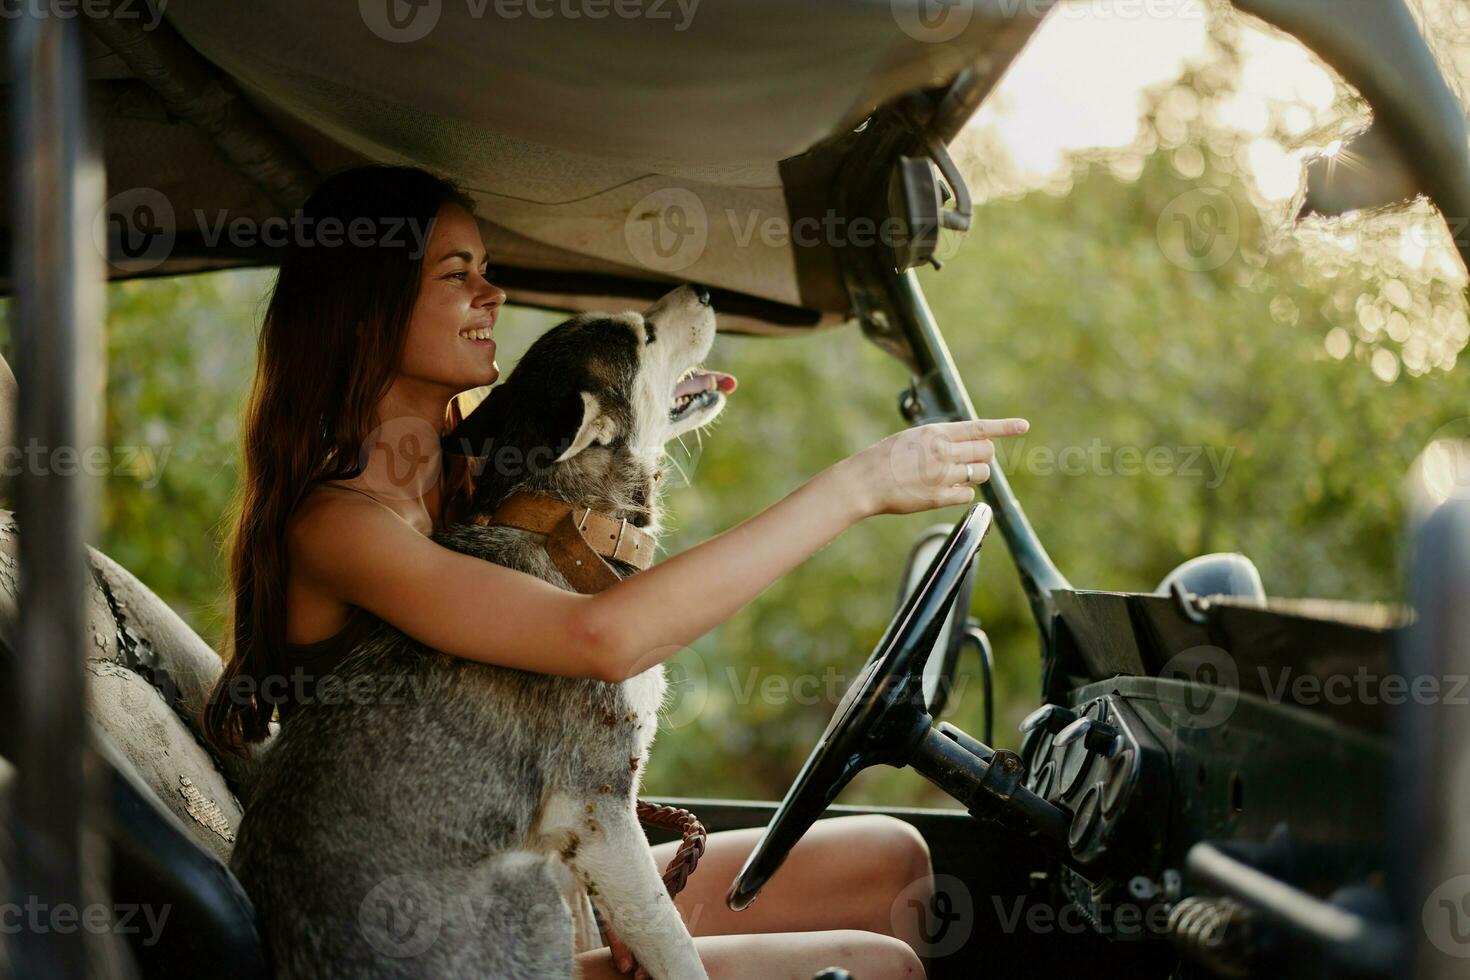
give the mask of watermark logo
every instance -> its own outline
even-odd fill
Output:
[[[976,918],[972,895],[962,880],[952,875],[938,874],[930,878],[916,880],[901,891],[891,905],[890,919],[895,935],[908,935],[910,923],[918,926],[915,931],[926,947],[927,957],[937,959],[950,955],[962,949],[974,930]]]
[[[1194,728],[1211,728],[1224,723],[1231,717],[1239,701],[1240,691],[1239,670],[1234,658],[1221,648],[1203,644],[1178,653],[1160,669],[1160,678],[1181,680],[1193,685],[1182,694],[1185,715],[1181,720],[1186,726]]]
[[[635,203],[625,220],[624,235],[626,245],[637,262],[650,270],[667,273],[678,272],[691,266],[701,258],[707,245],[709,229],[707,212],[700,198],[688,189],[671,187],[652,192]]]
[[[144,187],[129,189],[111,197],[95,216],[93,224],[94,244],[102,257],[132,271],[141,272],[157,267],[169,257],[175,244],[175,212],[169,199],[158,190]]]
[[[1167,203],[1160,213],[1156,226],[1156,239],[1162,252],[1170,262],[1187,271],[1198,272],[1210,271],[1223,265],[1235,254],[1240,238],[1240,216],[1234,200],[1223,191],[1210,188],[1197,188],[1182,193]]]
[[[687,726],[701,717],[709,701],[709,675],[703,656],[692,648],[681,648],[677,654],[664,662],[666,686],[664,706],[660,714],[661,727],[671,731]]]
[[[1422,924],[1429,941],[1442,953],[1455,958],[1470,958],[1470,874],[1458,876],[1445,881],[1428,896],[1422,908]]]
[[[397,875],[384,880],[371,889],[359,907],[358,924],[365,939],[379,954],[396,959],[417,956],[428,950],[439,936],[443,925],[444,912],[440,897],[424,879],[414,875]]]
[[[366,436],[359,450],[358,465],[362,473],[363,488],[381,500],[417,500],[429,493],[440,478],[439,456],[440,434],[425,418],[414,416],[400,416],[381,423]],[[375,460],[383,464],[375,468],[368,465]]]
[[[895,21],[904,33],[915,40],[927,43],[944,43],[958,37],[969,25],[974,15],[974,0],[890,0],[890,10]]]
[[[359,12],[364,25],[377,37],[391,43],[412,43],[423,39],[437,26],[442,12],[442,0],[358,0]]]

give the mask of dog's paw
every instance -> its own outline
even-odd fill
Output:
[[[627,975],[632,973],[634,980],[653,980],[644,967],[638,963],[631,951],[611,927],[604,926],[602,931],[604,940],[609,947],[614,967],[618,972]]]

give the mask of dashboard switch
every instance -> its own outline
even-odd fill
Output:
[[[1080,717],[1076,711],[1054,704],[1046,704],[1029,714],[1019,726],[1021,732],[1028,733],[1038,729],[1055,735],[1074,723]]]
[[[1111,758],[1120,749],[1122,741],[1118,730],[1114,726],[1092,718],[1079,718],[1068,725],[1056,735],[1054,743],[1057,747],[1065,747],[1080,740],[1087,752],[1106,758]]]

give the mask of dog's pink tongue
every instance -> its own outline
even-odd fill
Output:
[[[714,378],[717,390],[726,393],[733,392],[737,386],[737,379],[732,375],[715,371],[701,371],[678,383],[674,392],[675,398],[685,395],[697,394],[709,389],[709,379]]]

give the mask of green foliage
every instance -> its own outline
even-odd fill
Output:
[[[238,473],[240,415],[254,369],[255,333],[272,273],[250,272],[114,284],[108,288],[108,379],[105,442],[118,462],[106,479],[100,515],[102,549],[145,581],[218,649],[226,613],[224,547],[230,532],[231,507]]]

